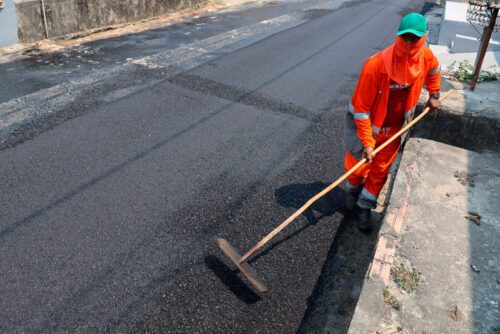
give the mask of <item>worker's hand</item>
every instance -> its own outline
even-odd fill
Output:
[[[371,162],[373,158],[373,154],[374,148],[372,147],[364,147],[362,155],[362,158],[364,158],[368,161],[366,162]]]
[[[441,103],[440,99],[434,98],[435,97],[430,97],[426,104],[429,108],[430,106],[430,111],[431,113],[440,108],[441,107]]]

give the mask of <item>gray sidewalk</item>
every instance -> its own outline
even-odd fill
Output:
[[[498,154],[478,153],[425,139],[411,138],[406,146],[380,233],[377,249],[350,326],[349,333],[494,333],[494,328],[500,327],[500,262],[498,256],[500,252],[500,222],[498,215],[500,180],[498,169],[500,158]],[[408,269],[408,275],[404,276],[400,265]]]

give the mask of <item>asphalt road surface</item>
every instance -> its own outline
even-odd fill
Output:
[[[347,223],[340,207],[345,193],[340,188],[315,205],[250,261],[271,291],[262,297],[251,289],[216,247],[216,238],[223,237],[244,252],[312,196],[343,173],[343,124],[347,105],[361,67],[367,57],[391,43],[402,14],[421,9],[423,2],[403,0],[361,1],[300,1],[248,6],[243,10],[202,18],[176,27],[92,43],[67,52],[75,60],[65,61],[64,56],[25,54],[24,58],[0,64],[2,88],[0,109],[24,104],[16,110],[48,111],[32,122],[4,133],[0,154],[0,333],[98,332],[219,333],[289,333],[315,325],[303,325],[312,315],[318,292],[318,280],[340,228]],[[268,30],[233,49],[226,43],[221,53],[191,48],[198,58],[188,66],[155,66],[155,55],[184,46],[179,31],[191,42],[273,18],[300,13],[297,23]],[[349,247],[355,250],[374,238],[357,233]],[[133,62],[133,67],[111,66],[138,56],[149,57]],[[353,268],[359,272],[354,290],[359,292],[364,268]],[[93,82],[91,73],[98,71],[106,78]],[[213,32],[195,38],[188,33]],[[68,94],[71,104],[56,98]],[[334,299],[325,309],[337,307]],[[65,88],[61,96],[53,92]]]

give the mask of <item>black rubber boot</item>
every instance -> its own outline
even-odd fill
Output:
[[[365,209],[361,208],[359,211],[357,219],[357,226],[362,232],[367,233],[371,232],[373,225],[372,227],[371,218],[371,209]]]

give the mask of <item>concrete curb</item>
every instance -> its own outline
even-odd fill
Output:
[[[398,254],[397,251],[401,241],[401,236],[404,227],[403,223],[406,217],[410,203],[411,183],[408,179],[405,173],[400,172],[402,168],[408,168],[401,164],[403,158],[404,150],[401,150],[394,164],[391,168],[390,177],[386,184],[387,190],[385,194],[386,198],[384,202],[386,206],[382,212],[383,216],[380,224],[380,228],[371,262],[366,272],[365,278],[359,298],[347,333],[357,334],[362,333],[372,333],[373,328],[380,328],[380,321],[385,318],[386,306],[381,292],[390,285],[391,277],[391,269],[396,263]],[[389,330],[393,327],[388,327],[383,330]],[[398,333],[398,331],[393,332],[389,331],[386,333]]]
[[[397,172],[404,167],[400,165],[404,151],[404,143],[391,169],[392,179],[387,181],[387,190],[385,202],[386,208],[384,210],[374,254],[373,259],[367,271],[367,279],[378,280],[386,286],[388,285],[390,278],[390,270],[394,262],[397,248],[403,227],[403,221],[409,205],[409,197],[411,190],[410,182],[406,178],[406,174]],[[408,137],[408,133],[404,135],[405,141]]]
[[[401,202],[395,205],[389,204],[387,211],[382,221],[382,224],[377,243],[374,257],[368,270],[368,277],[372,279],[378,278],[386,285],[389,283],[391,267],[394,263],[396,249],[403,225],[403,219],[408,208],[410,188],[409,184],[406,184],[405,196],[399,200]],[[389,196],[392,197],[392,192]]]

